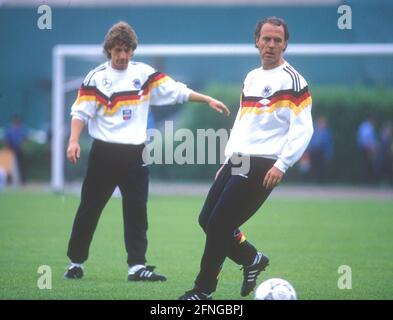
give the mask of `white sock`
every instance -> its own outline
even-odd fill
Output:
[[[71,264],[69,268],[70,269],[75,268],[73,267],[78,267],[83,269],[83,263],[75,263],[71,262]]]
[[[145,267],[145,265],[137,264],[138,265],[129,266],[128,273],[129,274],[133,274],[137,272],[139,270]]]

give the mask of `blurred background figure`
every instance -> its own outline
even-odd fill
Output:
[[[20,181],[19,174],[17,167],[16,158],[14,152],[10,149],[6,147],[0,149],[0,191],[7,186],[9,181],[11,181],[13,186],[16,187],[18,186]]]
[[[333,151],[334,147],[333,144],[332,131],[328,124],[327,118],[322,115],[318,116],[314,125],[314,133],[310,142],[308,149],[308,153],[310,161],[310,169],[311,179],[316,182],[321,183],[325,182],[327,177],[327,169],[333,155]]]
[[[7,180],[7,174],[5,170],[5,169],[0,166],[0,191],[6,186]]]
[[[22,121],[22,117],[15,115],[12,120],[8,128],[6,129],[4,137],[5,147],[10,149],[14,154],[16,159],[18,175],[21,183],[25,183],[26,165],[23,147],[24,142],[27,138],[27,130]],[[14,175],[11,179],[16,179]]]
[[[383,124],[381,128],[379,138],[380,136],[380,142],[379,161],[380,181],[384,183],[388,183],[393,185],[393,125],[391,121],[388,121]]]
[[[369,115],[359,126],[357,132],[357,142],[359,150],[361,151],[363,175],[367,183],[372,184],[377,183],[379,176],[378,164],[378,160],[379,144],[378,137],[375,126],[375,120],[373,116]]]

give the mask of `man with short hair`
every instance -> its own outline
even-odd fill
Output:
[[[137,46],[137,37],[133,29],[126,22],[119,22],[110,28],[104,40],[104,52],[110,60],[91,71],[84,80],[71,111],[72,121],[67,156],[72,163],[76,164],[80,155],[79,137],[85,125],[88,124],[90,136],[94,139],[89,157],[87,172],[82,186],[81,201],[74,221],[67,254],[72,262],[64,276],[69,279],[78,279],[83,277],[83,263],[87,260],[91,241],[102,211],[117,185],[121,191],[123,204],[124,238],[128,256],[127,261],[129,267],[128,281],[165,281],[167,277],[155,273],[152,266],[145,266],[147,245],[147,227],[148,169],[142,159],[142,153],[145,146],[149,105],[160,105],[179,104],[189,101],[204,102],[217,111],[228,115],[229,111],[223,103],[213,98],[191,90],[185,84],[175,81],[165,74],[158,72],[148,65],[142,63],[130,61]]]
[[[219,273],[227,256],[243,267],[243,281],[240,294],[245,297],[255,288],[257,277],[269,264],[269,258],[254,247],[239,229],[261,206],[268,197],[272,190],[282,179],[286,170],[300,158],[310,141],[313,131],[311,112],[311,98],[306,81],[289,63],[284,60],[283,54],[287,47],[289,36],[287,25],[282,19],[271,17],[258,22],[255,32],[255,44],[259,51],[262,67],[251,71],[246,77],[241,97],[240,107],[225,152],[227,159],[217,173],[215,181],[210,190],[198,220],[206,235],[205,247],[200,266],[200,271],[195,281],[194,288],[178,298],[182,300],[209,300],[216,289]],[[248,167],[247,172],[238,167],[240,157],[242,167]]]

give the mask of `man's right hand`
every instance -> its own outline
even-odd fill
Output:
[[[77,162],[80,156],[80,146],[78,142],[70,141],[67,150],[67,157],[70,162],[75,165]]]

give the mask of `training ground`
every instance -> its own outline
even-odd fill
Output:
[[[107,204],[97,228],[90,251],[89,259],[85,264],[85,277],[78,281],[64,280],[62,276],[68,263],[66,255],[67,244],[75,212],[78,206],[80,185],[68,185],[64,193],[52,194],[47,185],[29,185],[18,190],[5,189],[0,194],[0,299],[105,299],[128,300],[173,300],[193,286],[193,281],[197,273],[204,244],[204,235],[197,222],[199,213],[209,186],[204,184],[184,184],[152,183],[148,206],[149,216],[149,245],[147,254],[148,264],[157,265],[157,272],[165,274],[169,280],[164,283],[128,283],[121,210],[121,200],[116,196]],[[241,228],[252,243],[271,258],[270,267],[258,278],[258,284],[267,278],[277,277],[286,279],[292,283],[300,300],[363,300],[392,299],[393,283],[393,190],[386,188],[373,188],[294,186],[283,185],[278,187],[260,210]],[[239,294],[242,275],[239,266],[228,260],[224,265],[215,299],[236,300],[254,299],[251,295],[243,299]],[[41,266],[49,266],[50,274],[42,272]],[[49,276],[44,283],[42,276]]]

